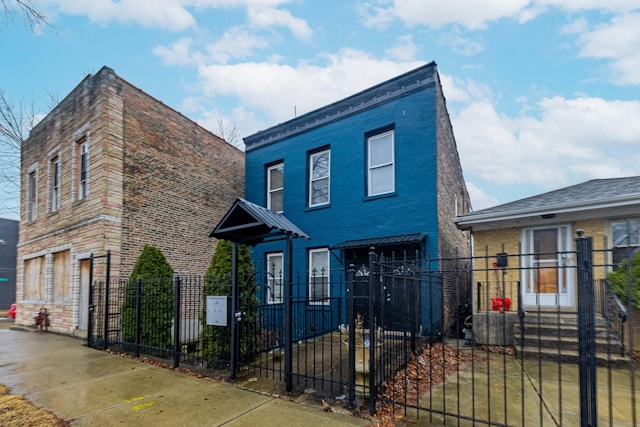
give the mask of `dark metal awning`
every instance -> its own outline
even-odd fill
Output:
[[[266,240],[271,240],[284,235],[290,235],[296,238],[303,238],[310,239],[307,235],[283,215],[272,211],[248,201],[242,198],[238,198],[209,236],[230,241],[243,244],[254,245]]]
[[[380,237],[345,241],[333,247],[332,249],[346,249],[364,247],[379,247],[395,245],[419,244],[423,242],[427,235],[420,233],[412,234],[394,236]]]

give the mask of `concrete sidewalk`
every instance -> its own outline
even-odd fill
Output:
[[[232,385],[205,378],[201,379],[85,347],[83,341],[65,336],[0,328],[0,382],[11,388],[13,393],[21,394],[38,406],[51,411],[61,418],[72,421],[73,426],[147,425],[168,426],[254,426],[258,425],[301,426],[365,426],[370,424],[367,420],[356,418],[340,412],[324,412],[321,407],[304,405],[241,389]]]

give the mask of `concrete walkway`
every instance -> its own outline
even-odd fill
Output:
[[[59,417],[72,421],[73,426],[93,425],[102,426],[152,425],[161,426],[307,426],[311,427],[332,426],[367,426],[369,422],[341,412],[324,412],[319,406],[308,406],[241,389],[232,385],[208,379],[202,379],[84,347],[84,342],[73,338],[47,333],[30,332],[1,328],[0,333],[0,382],[11,388],[13,393],[21,394],[38,406],[51,411]]]
[[[577,365],[525,359],[523,366],[517,358],[491,354],[487,360],[465,365],[459,372],[450,376],[446,384],[436,386],[431,394],[424,394],[419,405],[433,409],[433,413],[408,414],[416,426],[452,425],[464,427],[485,424],[469,420],[482,420],[493,425],[524,426],[579,426],[581,422],[580,415],[580,374]],[[630,369],[597,367],[596,412],[599,426],[610,426],[629,427],[638,425],[640,414],[640,396],[635,392],[640,383],[640,373]],[[455,413],[459,416],[443,416],[442,413]]]

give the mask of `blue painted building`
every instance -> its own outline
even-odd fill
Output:
[[[246,199],[284,215],[310,236],[310,240],[297,239],[293,243],[294,298],[305,301],[309,311],[328,305],[328,298],[345,296],[344,280],[340,274],[350,264],[355,264],[362,278],[370,247],[375,247],[376,252],[423,261],[432,259],[429,268],[439,269],[438,258],[450,257],[457,250],[460,255],[469,254],[468,234],[457,229],[451,218],[470,211],[470,205],[436,65],[432,62],[346,98],[245,138],[246,150]],[[271,273],[266,275],[260,297],[265,304],[281,302],[281,274],[285,241],[260,243],[252,250],[256,265],[266,266]],[[426,294],[420,297],[425,304],[450,305],[455,299],[444,284],[444,298],[437,302]],[[421,327],[431,327],[430,322],[424,314]]]

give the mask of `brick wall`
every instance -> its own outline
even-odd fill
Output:
[[[508,253],[508,267],[504,275],[504,282],[509,283],[516,283],[521,281],[520,259],[519,255],[524,251],[521,249],[522,229],[518,227],[509,227],[500,229],[475,231],[473,235],[474,243],[474,268],[473,283],[495,282],[498,276],[502,281],[503,275],[493,268],[493,262],[496,262],[496,254],[503,252]],[[606,240],[610,241],[608,221],[601,219],[597,220],[582,220],[559,224],[549,224],[549,228],[558,225],[570,225],[572,233],[571,238],[573,242],[577,237],[576,230],[583,229],[585,237],[592,237],[594,250],[593,257],[594,268],[593,272],[595,280],[604,278],[610,269],[607,265],[611,261],[605,249],[607,249]],[[513,286],[512,295],[505,295],[512,299],[512,310],[517,309],[517,287]],[[569,250],[575,251],[575,243]]]
[[[124,276],[129,274],[144,245],[151,244],[161,249],[176,273],[187,274],[204,274],[215,249],[216,240],[208,237],[235,199],[244,195],[244,153],[205,129],[131,85],[123,84],[124,100],[124,193],[122,231],[122,260],[121,271]]]
[[[453,222],[455,216],[466,214],[470,211],[470,201],[463,175],[455,138],[446,105],[445,98],[438,78],[436,87],[437,155],[437,199],[438,221],[438,257],[441,259],[439,269],[445,273],[444,292],[444,301],[445,329],[453,323],[458,305],[465,303],[470,294],[470,289],[469,285],[470,275],[459,272],[470,267],[470,245],[468,232],[459,230]],[[452,273],[457,271],[457,277]]]
[[[34,128],[22,147],[22,178],[20,242],[18,249],[17,284],[18,324],[33,324],[33,313],[45,305],[51,313],[52,331],[75,334],[81,314],[79,309],[83,291],[80,287],[80,259],[112,252],[111,278],[128,275],[143,245],[150,244],[160,247],[177,273],[203,274],[214,251],[216,241],[207,237],[235,199],[243,195],[244,154],[205,129],[118,77],[111,69],[104,67],[94,75],[86,78]],[[36,300],[25,294],[25,262],[36,257],[45,258],[44,295]],[[53,259],[62,249],[70,252],[68,295],[60,299],[53,287]],[[89,145],[88,196],[82,200],[78,196],[78,147],[76,141],[85,137]],[[37,217],[32,221],[27,221],[28,174],[31,170],[38,174]],[[51,209],[51,160],[54,156],[60,158],[60,207],[55,211]],[[105,278],[104,264],[101,260],[94,272],[97,279]]]

